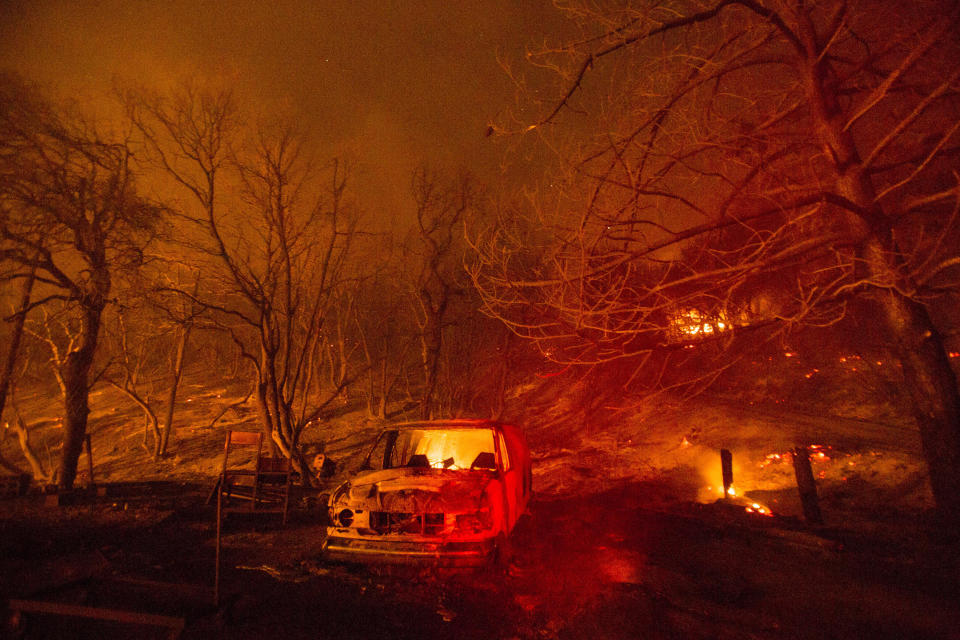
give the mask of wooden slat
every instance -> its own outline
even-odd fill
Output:
[[[178,638],[185,625],[185,620],[181,618],[132,611],[83,606],[64,603],[41,601],[10,599],[9,604],[9,610],[16,611],[78,617],[169,628],[172,632],[171,638]]]

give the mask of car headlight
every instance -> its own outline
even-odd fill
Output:
[[[463,532],[477,533],[489,530],[493,528],[493,520],[488,496],[485,494],[478,510],[475,512],[464,514],[458,514],[456,517],[456,529]]]
[[[340,526],[345,527],[350,527],[354,520],[354,513],[351,509],[345,508],[338,512],[336,517],[336,521]]]

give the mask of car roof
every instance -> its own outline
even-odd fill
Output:
[[[385,430],[396,429],[437,429],[453,427],[460,428],[493,428],[503,425],[496,421],[485,419],[468,419],[458,418],[454,419],[426,420],[401,422],[390,424],[384,427]]]

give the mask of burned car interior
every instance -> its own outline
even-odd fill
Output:
[[[378,470],[402,467],[461,470],[466,469],[496,469],[496,458],[494,436],[490,430],[479,430],[475,428],[419,429],[387,430],[381,433],[362,468],[364,470]]]

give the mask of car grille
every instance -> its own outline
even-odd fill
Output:
[[[404,513],[376,511],[370,513],[370,527],[379,534],[400,533],[405,533],[427,535],[437,535],[442,531],[444,524],[444,513]]]

